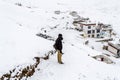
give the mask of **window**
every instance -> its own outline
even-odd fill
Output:
[[[97,37],[100,37],[99,33],[98,35],[97,33]]]
[[[91,34],[91,30],[90,31],[89,29],[88,34]]]
[[[92,30],[92,33],[95,33],[95,30]]]
[[[91,29],[91,26],[88,26],[88,29]]]
[[[94,35],[91,36],[94,38]]]
[[[97,29],[97,33],[100,33],[100,29]]]
[[[90,35],[87,36],[90,37]]]

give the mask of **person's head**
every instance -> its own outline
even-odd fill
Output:
[[[62,37],[62,34],[58,34],[58,37]]]
[[[63,39],[62,34],[58,34],[58,36],[62,41]]]

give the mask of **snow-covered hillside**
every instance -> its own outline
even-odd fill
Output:
[[[51,0],[53,1],[47,0],[42,1],[40,0],[6,0],[0,0],[0,76],[19,65],[25,65],[34,63],[33,58],[36,57],[41,57],[45,55],[48,51],[53,50],[52,44],[53,46],[54,42],[54,41],[42,38],[42,37],[37,36],[35,35],[41,33],[52,37],[52,39],[56,39],[58,34],[62,32],[64,38],[63,43],[63,51],[64,53],[63,58],[63,62],[66,64],[61,65],[57,63],[57,59],[56,54],[52,55],[51,55],[49,60],[41,60],[41,61],[33,76],[28,78],[28,80],[83,80],[119,80],[120,78],[120,74],[119,76],[120,70],[120,60],[119,58],[117,59],[113,57],[109,57],[116,63],[114,64],[107,64],[103,62],[98,61],[92,58],[91,56],[102,54],[102,51],[100,50],[91,49],[89,46],[84,45],[84,42],[87,40],[80,36],[80,32],[74,30],[74,26],[72,25],[73,19],[73,18],[69,13],[72,11],[76,11],[81,16],[90,18],[92,21],[97,22],[102,22],[107,24],[111,24],[116,33],[118,33],[118,37],[120,35],[119,30],[120,30],[119,26],[120,16],[119,12],[120,12],[119,8],[120,6],[119,0],[113,0],[109,1],[105,0],[61,0]],[[60,11],[60,13],[55,15],[55,11]],[[98,45],[94,43],[94,46],[100,46]]]

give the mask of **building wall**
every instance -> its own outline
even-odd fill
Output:
[[[99,33],[97,33],[97,30],[95,26],[91,26],[90,30],[88,27],[90,26],[84,26],[83,29],[84,33],[88,36],[86,37],[99,37],[96,35],[100,35],[101,32],[101,29]],[[91,31],[91,33],[88,33],[88,31]],[[94,29],[94,34],[93,32]]]

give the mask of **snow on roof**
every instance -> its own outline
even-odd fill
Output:
[[[113,41],[111,41],[107,43],[115,48],[120,50],[120,42],[117,40]]]

